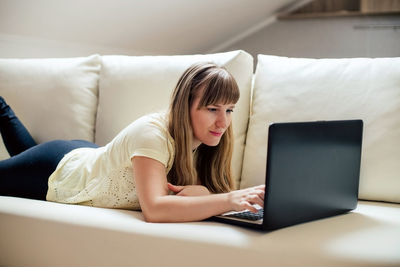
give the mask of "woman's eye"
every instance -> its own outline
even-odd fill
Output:
[[[212,112],[216,112],[218,110],[215,108],[208,108],[208,111]]]
[[[233,109],[229,109],[228,108],[227,113],[232,113],[233,111]]]

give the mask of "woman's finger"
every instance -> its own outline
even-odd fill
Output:
[[[262,190],[265,191],[265,185],[257,185],[259,186],[254,186],[253,188],[258,190]]]
[[[168,189],[174,192],[174,193],[178,193],[184,189],[184,186],[177,186],[170,183],[168,183]]]
[[[245,201],[244,200],[241,204],[241,205],[243,208],[244,211],[246,209],[249,210],[250,212],[257,213],[258,210],[251,204],[249,202]]]
[[[261,190],[256,190],[255,192],[260,199],[263,200],[264,200],[265,192]]]
[[[250,201],[248,201],[252,203],[250,204],[256,204],[262,207],[264,206],[264,200],[262,199],[257,195],[254,195],[250,197]]]

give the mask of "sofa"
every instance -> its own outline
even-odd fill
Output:
[[[171,93],[179,77],[188,66],[199,61],[211,61],[226,67],[237,80],[241,95],[235,109],[233,123],[235,139],[232,169],[238,189],[264,183],[265,178],[268,125],[273,122],[351,119],[364,119],[364,129],[358,205],[356,209],[348,213],[267,232],[258,231],[208,220],[188,223],[146,223],[140,211],[98,208],[11,197],[0,196],[0,266],[244,266],[373,266],[400,266],[400,58],[368,58],[322,59],[292,58],[259,54],[254,68],[254,57],[244,51],[238,51],[201,55],[147,56],[96,55],[74,58],[20,59],[0,59],[0,93],[13,108],[38,143],[56,139],[84,139],[104,145],[129,123],[142,115],[167,109]],[[9,157],[1,141],[0,158],[5,159]]]

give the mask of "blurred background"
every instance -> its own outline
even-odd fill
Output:
[[[295,57],[331,58],[354,57],[400,57],[400,0],[252,0],[0,0],[0,58],[29,58],[85,56],[96,53],[104,55],[114,54],[135,55],[166,55],[211,53],[242,49],[253,55],[266,54]]]

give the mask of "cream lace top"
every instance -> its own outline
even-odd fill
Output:
[[[65,155],[49,178],[47,200],[64,203],[69,203],[110,208],[118,208],[138,210],[140,206],[136,193],[131,160],[134,156],[145,156],[161,162],[166,167],[166,174],[171,169],[174,158],[174,142],[167,129],[166,114],[158,113],[145,116],[133,122],[123,130],[106,146],[98,148],[82,148],[76,149]]]

